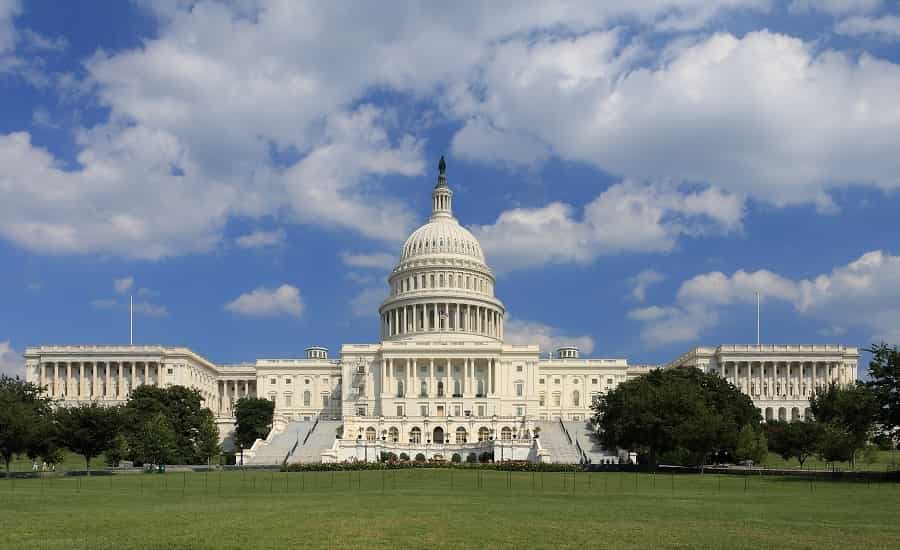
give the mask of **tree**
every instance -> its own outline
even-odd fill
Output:
[[[900,352],[896,346],[890,347],[883,343],[865,350],[873,354],[868,371],[870,380],[865,384],[872,391],[879,406],[879,416],[878,421],[881,426],[881,431],[895,440],[897,430],[900,429]]]
[[[211,450],[208,440],[202,440],[215,430],[214,420],[210,412],[203,407],[203,399],[198,390],[179,386],[172,386],[165,388],[150,386],[138,386],[130,395],[123,412],[125,420],[127,438],[131,441],[136,436],[136,432],[149,418],[162,413],[169,421],[176,438],[176,444],[170,460],[182,463],[205,463],[211,455],[207,452]]]
[[[770,421],[766,423],[766,430],[768,437],[769,448],[785,460],[797,458],[801,469],[808,458],[819,452],[824,435],[824,425],[818,422],[808,420],[791,422],[781,421]]]
[[[44,389],[32,383],[26,382],[17,377],[13,378],[0,374],[0,456],[5,462],[7,478],[10,476],[10,464],[15,455],[30,454],[35,455],[47,450],[42,447],[42,435],[46,435],[52,412],[50,399],[44,395]]]
[[[219,455],[221,452],[221,447],[219,443],[219,430],[215,423],[214,417],[211,411],[205,408],[199,418],[199,423],[196,444],[196,451],[197,457],[209,463],[212,457]]]
[[[768,454],[768,448],[766,435],[762,429],[755,429],[749,424],[740,429],[738,436],[734,456],[737,461],[751,461],[756,464],[760,464],[764,462]]]
[[[236,402],[234,411],[236,422],[234,440],[241,452],[241,462],[243,466],[243,450],[252,446],[256,439],[264,439],[271,429],[274,415],[274,404],[271,400],[260,398],[241,398]]]
[[[761,417],[751,399],[719,376],[703,372],[693,367],[655,370],[642,377],[627,381],[611,391],[593,406],[595,422],[601,430],[600,438],[603,445],[638,451],[651,467],[656,467],[660,455],[683,457],[685,462],[702,467],[714,452],[734,452],[740,429],[747,424],[757,430]]]
[[[845,460],[850,462],[851,467],[855,465],[856,453],[865,446],[871,436],[880,411],[879,405],[874,393],[863,382],[858,382],[853,386],[842,387],[832,384],[825,390],[810,399],[810,410],[816,420],[826,425],[823,441],[822,456],[828,460]]]
[[[169,463],[177,451],[177,438],[170,421],[163,413],[157,413],[145,421],[136,432],[132,448],[135,455],[143,464],[153,464],[159,466]]]
[[[61,445],[84,457],[87,472],[90,476],[90,466],[91,460],[113,447],[117,435],[120,429],[120,416],[118,408],[105,406],[95,403],[88,403],[73,407],[65,407],[57,409],[56,417],[60,432]]]

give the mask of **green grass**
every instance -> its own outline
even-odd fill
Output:
[[[894,470],[899,469],[898,464],[900,461],[900,452],[896,451],[877,451],[874,462],[867,462],[862,456],[858,458],[853,469],[865,471],[879,471],[883,472],[887,469]],[[804,462],[804,469],[813,469],[817,470],[830,469],[834,466],[839,470],[846,471],[851,469],[849,463],[845,462],[825,462],[816,457],[811,457]],[[795,459],[786,461],[776,454],[770,452],[764,467],[775,468],[781,468],[800,469],[799,462]]]
[[[253,472],[142,474],[72,478],[0,480],[0,549],[200,549],[333,548],[807,548],[900,548],[900,485],[810,481],[749,477],[733,476],[682,476],[615,473],[513,473],[484,471],[480,488],[477,471],[424,469],[402,471],[282,473],[262,471]]]

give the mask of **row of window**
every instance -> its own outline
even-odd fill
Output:
[[[292,385],[293,377],[291,376],[284,376],[284,383],[287,385]],[[278,379],[272,376],[269,380],[269,385],[274,386],[278,384]],[[304,378],[304,384],[307,385],[311,384],[313,381],[309,378]],[[340,385],[341,380],[339,377],[336,381],[336,385]]]
[[[432,436],[426,442],[441,443],[450,442],[449,436],[442,427],[435,427],[428,435]],[[382,439],[397,444],[400,440],[400,432],[398,428],[392,427],[381,432]],[[469,434],[467,429],[459,426],[453,433],[453,443],[462,444],[469,442]],[[369,426],[364,430],[360,427],[358,437],[367,441],[377,441],[378,433],[375,427]],[[412,427],[408,433],[408,443],[421,444],[423,440],[423,430],[418,427]],[[492,430],[483,426],[477,430],[477,441],[481,442],[493,439],[494,435]],[[519,434],[515,429],[505,426],[499,432],[500,440],[512,440]]]
[[[606,386],[610,386],[614,384],[614,379],[610,377],[606,379]],[[599,384],[599,378],[591,378],[591,385],[595,385]],[[561,378],[554,378],[553,381],[554,384],[557,385],[561,383]],[[543,385],[547,384],[545,378],[539,378],[539,384]]]
[[[572,391],[570,403],[572,407],[581,407],[581,398],[580,391]],[[557,407],[561,406],[561,393],[557,392],[552,394],[552,406]],[[596,405],[600,398],[600,393],[591,393],[591,401],[592,405]],[[542,392],[539,395],[539,404],[541,407],[546,406],[546,394]]]
[[[286,407],[290,407],[294,406],[293,401],[293,395],[290,393],[285,393],[282,398],[281,406]],[[302,406],[306,407],[310,407],[312,402],[312,395],[310,391],[304,391],[302,398]],[[329,393],[321,393],[321,407],[328,407],[331,401]],[[269,393],[269,399],[278,406],[279,406],[276,393]]]
[[[441,273],[433,273],[412,275],[402,279],[395,280],[392,284],[391,295],[395,296],[403,292],[422,289],[449,288],[457,288],[482,292],[489,294],[493,293],[492,283],[489,279],[455,272]]]

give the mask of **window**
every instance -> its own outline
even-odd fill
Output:
[[[598,405],[600,401],[600,394],[594,393],[591,395],[591,399],[592,405]]]
[[[404,387],[404,383],[402,380],[398,380],[397,387],[397,392],[396,396],[399,397],[405,397]]]
[[[515,384],[515,388],[516,396],[521,397],[523,396],[524,392],[524,383],[522,382],[516,382]]]
[[[516,415],[519,416],[524,416],[525,414],[525,407],[520,405],[521,406],[516,406]]]
[[[420,416],[427,417],[428,415],[428,406],[426,405],[420,405]]]
[[[292,378],[289,377],[285,379],[285,383],[287,384],[291,384],[292,382]]]
[[[553,397],[553,405],[557,407],[560,406],[561,402],[561,398],[560,394],[554,394]]]
[[[307,391],[305,391],[303,395],[303,405],[307,407],[310,406],[311,402],[311,392]]]
[[[311,384],[310,383],[310,379],[308,378],[306,378],[304,382],[307,385]]]
[[[361,416],[362,417],[366,416],[366,407],[364,406],[357,408],[357,416]]]
[[[427,383],[423,380],[420,385],[420,397],[427,397]]]
[[[291,407],[292,405],[292,398],[291,394],[285,394],[284,399],[284,403],[285,407]]]
[[[437,382],[437,396],[439,397],[443,397],[444,395],[444,385],[442,381]]]
[[[454,416],[460,416],[461,414],[461,405],[455,405],[454,408]]]
[[[270,380],[270,384],[272,385],[276,385],[277,383],[277,379],[275,378],[271,378]]]
[[[481,427],[478,431],[478,441],[480,442],[484,441],[488,441],[490,437],[490,432],[488,428],[486,427]]]
[[[273,403],[277,403],[276,399],[276,395],[273,393],[274,394],[270,394],[269,398]]]
[[[329,406],[329,402],[330,402],[328,394],[322,394],[322,406],[327,408]]]
[[[523,366],[521,365],[517,365],[516,368],[516,372],[523,372]]]
[[[169,375],[173,375],[173,370],[172,368],[168,368],[167,370],[167,374]]]
[[[454,397],[462,397],[462,392],[461,381],[459,380],[455,380],[454,383]]]
[[[503,427],[501,431],[501,439],[504,440],[511,440],[512,438],[512,430],[507,426],[508,427]]]
[[[612,385],[614,381],[613,378],[607,378],[607,382],[606,380],[607,385]]]
[[[558,378],[554,379],[554,384],[560,384],[560,380],[561,379]]]
[[[596,385],[597,383],[598,385],[598,380],[597,378],[593,378],[592,380],[592,384]]]
[[[540,385],[544,385],[545,383],[545,379],[540,377],[539,382]]]
[[[370,426],[366,430],[365,434],[367,442],[368,441],[375,441],[377,436],[377,434],[375,428]]]
[[[539,405],[543,407],[544,405],[545,407],[546,401],[545,394],[543,393],[542,392],[539,396]]]
[[[391,427],[388,431],[388,439],[390,442],[397,443],[399,440],[399,430],[395,427]]]
[[[403,405],[397,405],[396,408],[396,415],[400,417],[404,416],[404,409]]]
[[[419,427],[415,427],[410,430],[410,443],[418,444],[421,443],[421,431]]]
[[[455,436],[455,443],[459,444],[463,444],[467,442],[467,432],[464,427],[460,427],[456,429]]]
[[[482,416],[481,417],[485,416],[485,405],[478,405],[477,409],[478,413],[478,416]]]
[[[578,407],[580,406],[580,394],[577,390],[573,392],[572,396],[572,400],[573,406]]]

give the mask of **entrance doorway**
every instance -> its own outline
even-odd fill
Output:
[[[432,442],[439,444],[444,444],[444,430],[440,427],[436,427],[433,432],[433,437]]]

